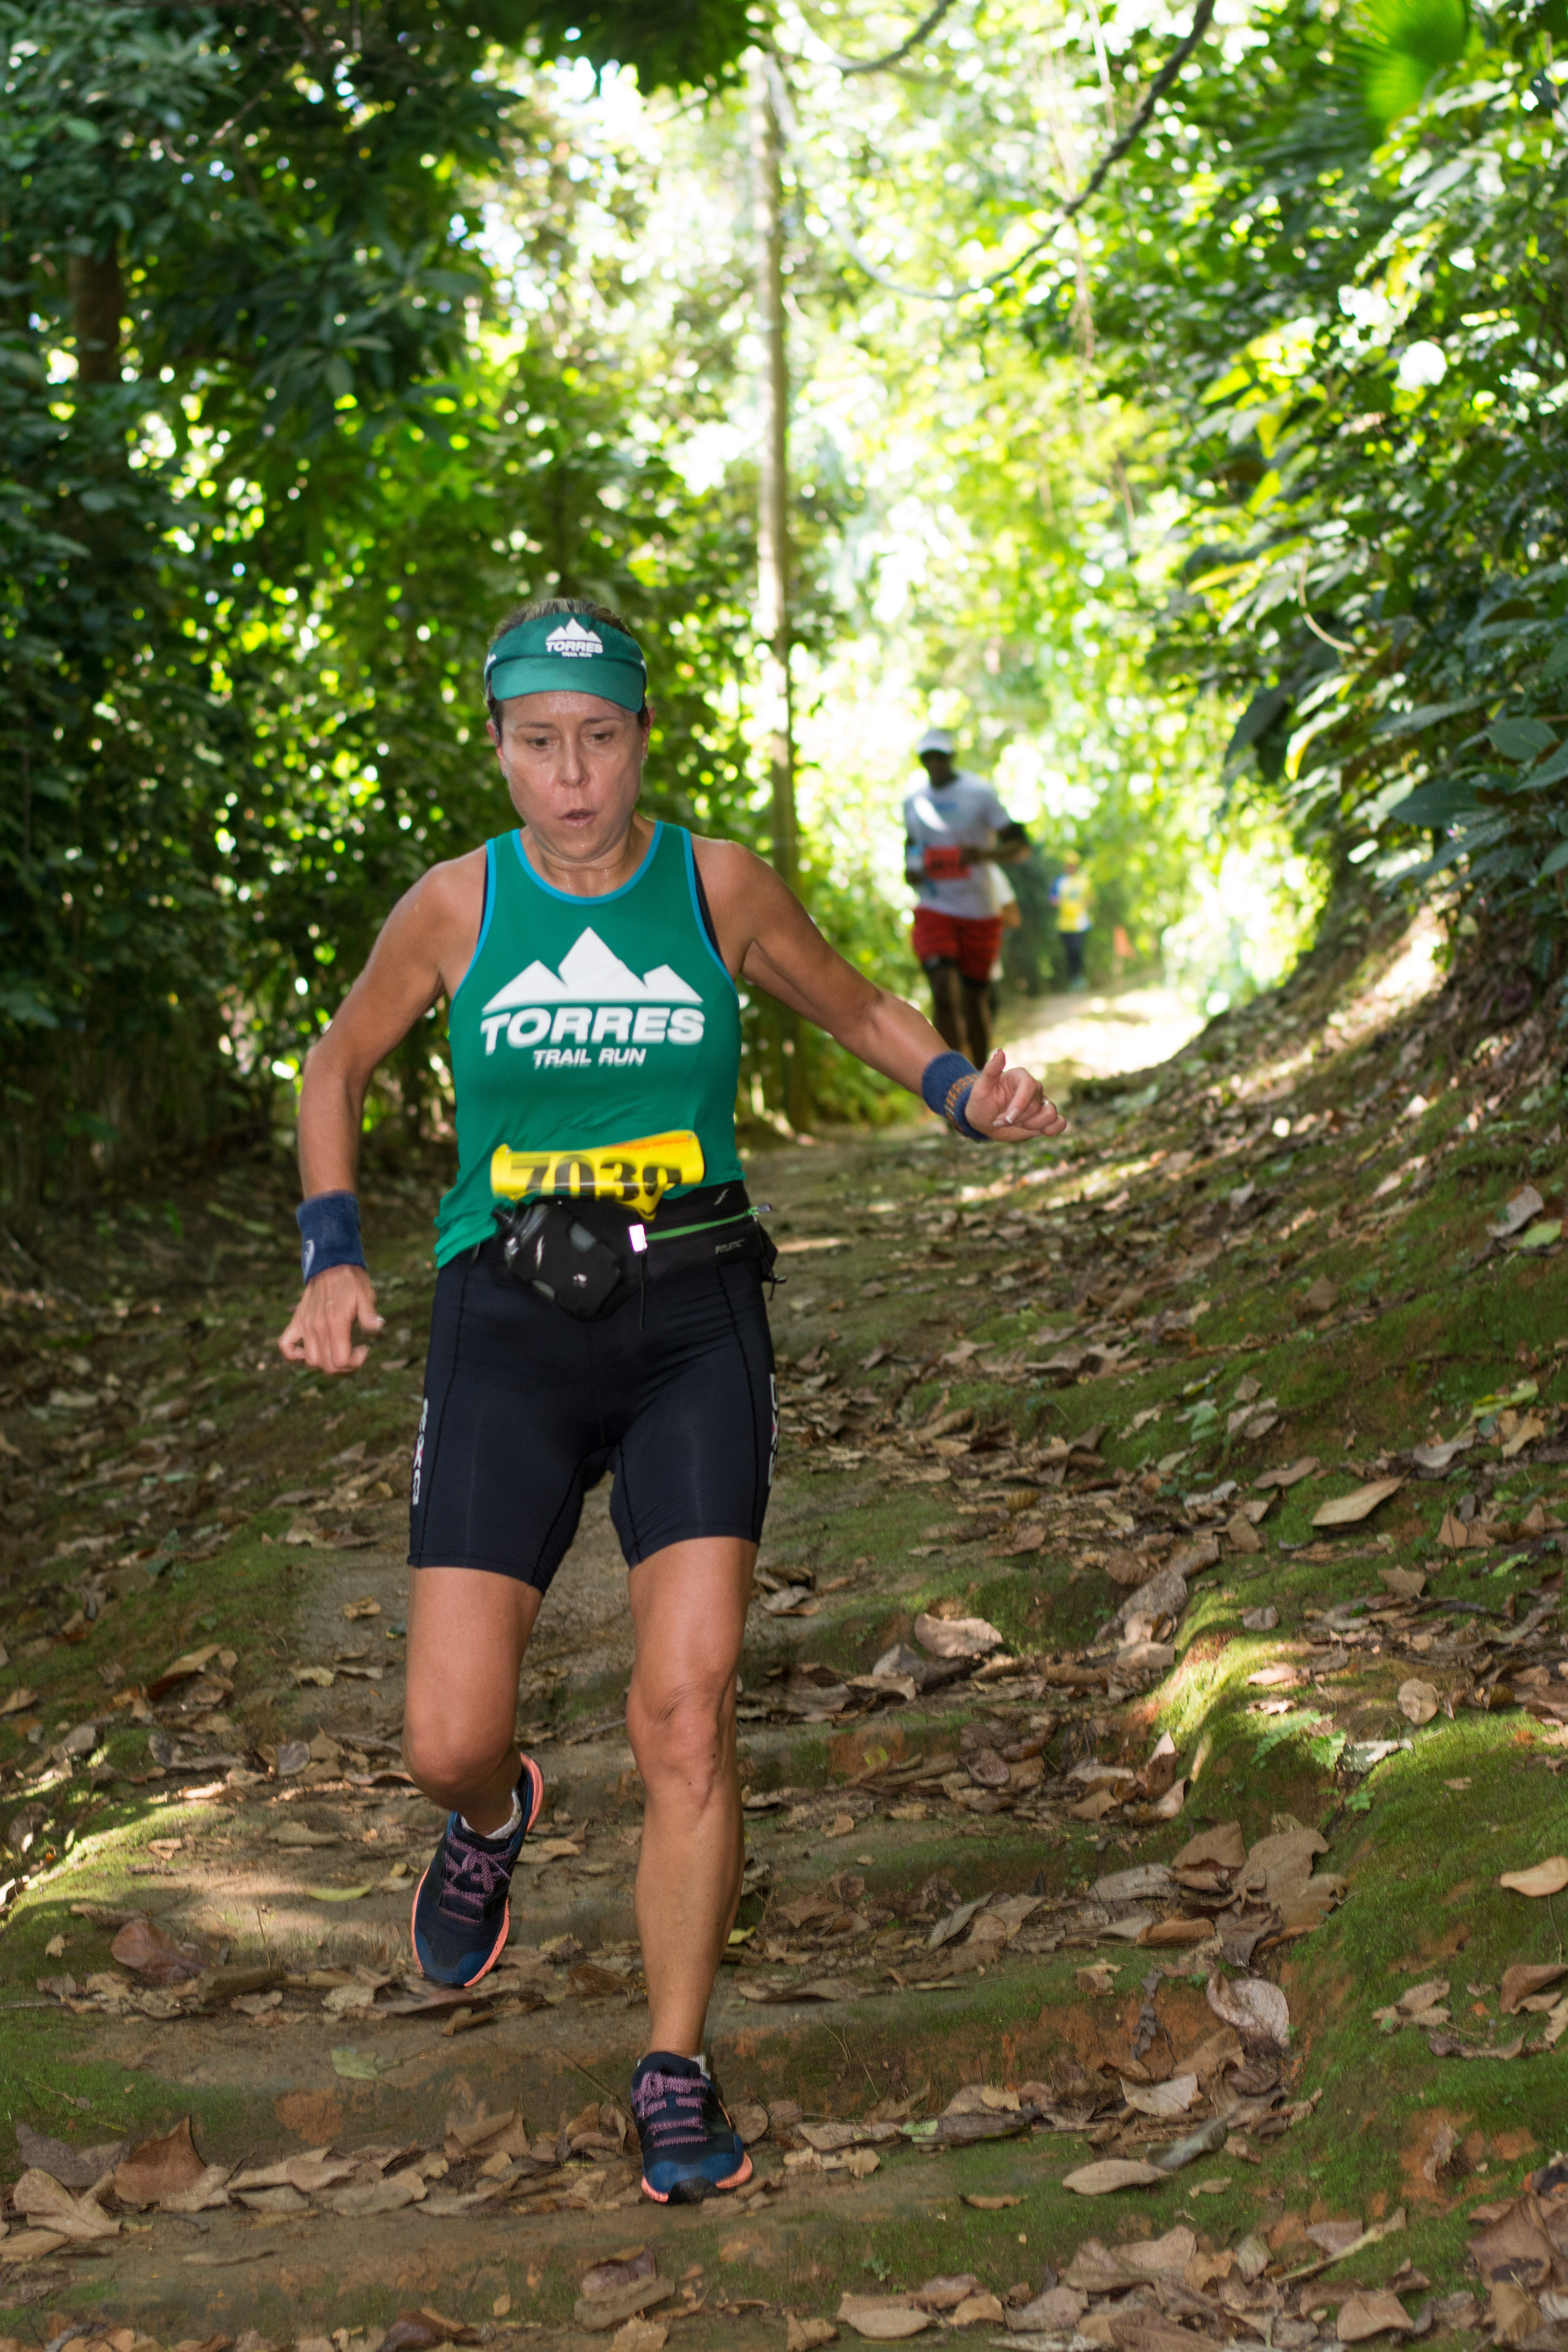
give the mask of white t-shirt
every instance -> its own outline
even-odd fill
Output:
[[[961,770],[950,782],[939,788],[924,782],[905,797],[904,816],[907,837],[915,847],[940,846],[993,847],[999,831],[1013,822],[989,782]],[[954,879],[931,879],[911,875],[921,905],[962,919],[987,919],[996,912],[988,867],[983,865]]]

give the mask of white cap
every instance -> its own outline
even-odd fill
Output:
[[[933,727],[928,729],[915,747],[916,757],[920,757],[929,753],[942,753],[952,756],[956,749],[956,737],[948,730]]]

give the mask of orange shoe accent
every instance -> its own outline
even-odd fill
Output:
[[[709,2184],[707,2194],[711,2195],[730,2192],[747,2182],[752,2178],[754,2169],[750,2156],[742,2156],[742,2167],[732,2175],[723,2180]],[[654,2189],[644,2176],[641,2181],[642,2191],[650,2200],[664,2204],[671,2202],[668,2193]]]

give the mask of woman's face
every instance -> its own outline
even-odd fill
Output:
[[[617,848],[625,838],[640,788],[651,723],[616,703],[590,694],[562,690],[519,696],[501,704],[500,729],[492,722],[489,730],[515,811],[544,853],[568,863],[595,862]]]

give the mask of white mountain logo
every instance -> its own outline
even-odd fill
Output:
[[[605,650],[602,638],[593,630],[585,627],[574,617],[550,633],[546,639],[546,648],[551,653],[570,657],[582,658],[602,654]]]
[[[638,976],[622,962],[591,928],[585,929],[562,961],[557,974],[536,959],[488,1001],[482,1011],[488,1016],[526,1006],[551,1004],[701,1004],[701,995],[665,964]]]
[[[650,1047],[698,1045],[705,1034],[705,1012],[700,993],[666,964],[637,976],[591,928],[584,930],[554,971],[536,959],[487,1002],[479,1020],[487,1055],[495,1055],[503,1035],[508,1050],[531,1049],[536,1068],[641,1068]]]

